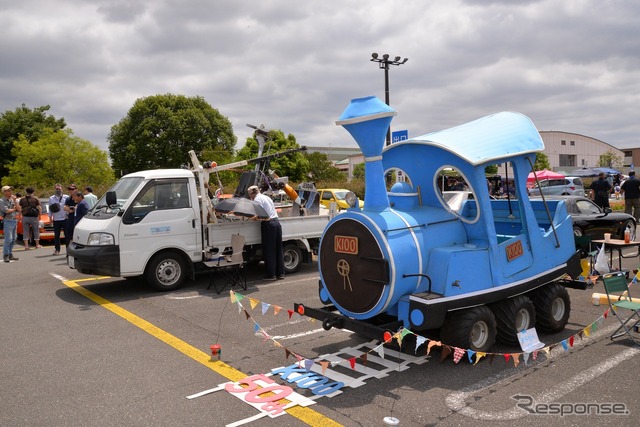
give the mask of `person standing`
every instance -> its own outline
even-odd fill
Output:
[[[39,221],[40,214],[42,213],[42,207],[39,199],[33,196],[34,191],[33,187],[26,187],[26,196],[20,199],[19,204],[21,208],[23,229],[23,239],[25,250],[29,250],[29,245],[30,235],[32,235],[35,242],[35,248],[43,248],[39,243],[40,238]]]
[[[590,195],[592,200],[601,208],[610,207],[609,202],[609,195],[611,191],[612,187],[610,183],[605,179],[606,175],[604,172],[600,172],[598,180],[593,181],[590,187]]]
[[[89,209],[93,208],[97,202],[97,196],[93,194],[93,190],[91,186],[86,186],[85,189],[84,199],[88,205]]]
[[[81,191],[77,191],[71,195],[76,203],[75,207],[74,220],[74,227],[90,209],[90,208],[86,200]]]
[[[49,199],[49,214],[50,218],[53,222],[54,228],[54,256],[60,254],[60,241],[61,231],[64,231],[67,219],[67,214],[64,209],[68,196],[63,193],[62,185],[58,183],[54,187],[55,189],[54,194]]]
[[[256,202],[263,207],[270,219],[261,222],[262,248],[263,255],[265,262],[266,274],[264,278],[266,280],[284,279],[285,274],[282,241],[282,230],[274,204],[271,198],[260,193],[258,187],[254,185],[248,188],[248,194],[250,199]]]
[[[637,222],[640,221],[640,179],[636,178],[634,169],[629,172],[629,178],[622,183],[621,188],[621,193],[624,197],[625,203],[625,213],[633,215]]]
[[[2,189],[3,196],[0,200],[0,215],[3,219],[4,242],[3,247],[3,262],[7,263],[18,260],[18,258],[13,256],[12,250],[16,240],[17,216],[20,211],[19,205],[16,201],[16,196],[12,194],[12,190],[10,186],[3,186]]]
[[[77,191],[77,186],[74,184],[70,184],[67,188],[70,192],[69,197],[65,200],[64,210],[67,214],[67,219],[64,230],[65,236],[65,245],[68,246],[73,239],[73,234],[75,226],[75,211],[76,203],[74,198],[70,196]]]

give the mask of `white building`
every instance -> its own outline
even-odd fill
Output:
[[[600,156],[608,151],[612,151],[623,161],[625,156],[624,152],[611,145],[597,139],[582,135],[573,133],[558,131],[539,131],[545,146],[544,153],[548,156],[551,169],[556,171],[561,170],[569,172],[575,169],[597,167]]]

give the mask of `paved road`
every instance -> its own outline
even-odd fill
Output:
[[[190,400],[185,397],[214,387],[229,380],[266,372],[295,362],[291,355],[287,360],[285,348],[309,358],[363,345],[365,341],[346,331],[324,331],[320,324],[287,312],[297,302],[317,307],[317,265],[305,266],[302,271],[282,281],[263,283],[260,270],[249,273],[249,290],[241,293],[255,300],[254,310],[248,297],[242,301],[251,318],[247,319],[230,300],[228,292],[219,295],[207,289],[208,277],[204,274],[174,293],[155,293],[140,281],[84,276],[66,267],[65,257],[52,257],[50,248],[16,252],[21,261],[0,265],[0,385],[0,426],[122,425],[225,425],[256,415],[258,411],[228,392],[220,391]],[[385,378],[368,378],[360,388],[343,388],[339,396],[319,398],[309,409],[275,419],[261,419],[253,425],[301,426],[306,424],[359,426],[382,425],[383,418],[392,415],[398,418],[403,426],[505,425],[637,425],[640,420],[639,387],[633,374],[640,369],[640,349],[626,340],[610,341],[607,334],[616,323],[610,317],[592,336],[577,340],[569,353],[557,347],[549,358],[516,367],[500,358],[471,365],[465,360],[455,365],[450,356],[441,364],[439,351],[435,349],[427,359],[420,353],[422,364],[409,364],[407,370],[392,369]],[[573,308],[570,323],[562,334],[539,336],[544,343],[556,343],[576,334],[602,315],[604,307],[591,305],[591,291],[570,290]],[[581,411],[586,407],[567,404],[621,403],[628,415],[533,415],[515,406],[519,404],[546,410],[550,408]],[[217,341],[221,345],[224,364],[209,362],[209,346]],[[354,377],[347,363],[328,368]],[[282,347],[255,331],[255,322]],[[496,346],[495,352],[519,352],[515,347]],[[372,361],[366,368],[382,369]],[[294,388],[305,396],[312,396],[305,390]],[[597,284],[594,291],[602,291],[602,284]],[[275,305],[283,309],[274,315]],[[356,370],[365,370],[359,361]]]

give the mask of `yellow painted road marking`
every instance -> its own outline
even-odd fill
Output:
[[[63,284],[99,305],[119,316],[156,338],[217,373],[231,381],[237,381],[244,378],[248,375],[220,361],[211,362],[209,355],[161,329],[147,321],[81,286],[76,282],[98,280],[102,278],[94,279],[66,280]],[[310,426],[333,426],[337,427],[342,425],[331,419],[307,407],[294,406],[285,411]]]

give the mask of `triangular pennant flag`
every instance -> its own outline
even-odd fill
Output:
[[[291,354],[290,350],[289,350],[285,348],[285,354],[287,360]]]
[[[489,362],[491,366],[493,362],[496,355],[495,353],[490,353],[489,356]]]
[[[504,354],[505,362],[508,363],[511,357],[511,354]]]
[[[280,311],[281,309],[282,308],[276,305],[272,306],[274,307],[274,315],[277,315]]]
[[[568,342],[570,347],[573,347],[574,345],[574,336],[570,336]]]
[[[403,338],[407,335],[412,333],[409,329],[403,328],[401,332],[401,337]]]
[[[472,356],[477,353],[472,350],[468,349],[467,351],[467,355],[469,362],[469,363],[473,363]]]
[[[516,366],[517,368],[520,362],[519,359],[519,354],[517,353],[513,353],[512,356],[515,368]]]
[[[584,331],[582,330],[580,331],[579,331],[578,335],[581,340],[583,340],[584,335]]]
[[[584,334],[588,337],[590,336],[590,327],[585,327],[587,328],[583,329]]]
[[[355,370],[356,358],[357,357],[353,357],[349,359],[349,362],[352,369]]]
[[[258,333],[256,332],[258,332],[260,328],[258,324],[256,322],[254,325],[254,332]]]
[[[304,362],[305,369],[308,371],[311,370],[312,367],[314,363],[314,361],[310,359],[306,359]]]
[[[597,322],[595,322],[591,324],[591,331],[592,333],[597,331]]]
[[[319,362],[322,368],[322,371],[323,377],[329,365],[329,362],[327,361],[323,361]]]
[[[603,314],[604,319],[607,319],[609,313],[609,309],[607,309]]]
[[[534,350],[533,353],[533,359],[534,361],[537,360],[538,350]]]
[[[247,321],[250,317],[251,317],[248,311],[245,308],[244,313]]]
[[[340,361],[332,361],[331,363],[331,367],[334,367],[340,364],[342,362]]]
[[[238,293],[234,293],[235,296],[237,300],[237,302],[241,302],[245,297],[244,295]]]
[[[273,340],[274,346],[280,348],[284,347],[281,345],[283,344],[281,344],[277,341]]]
[[[374,348],[375,352],[376,351],[380,358],[384,359],[384,348],[383,344],[381,344]]]
[[[431,340],[428,344],[427,349],[427,354],[428,356],[430,352],[432,347],[435,346],[440,346],[443,344],[439,341],[435,341]]]
[[[230,291],[230,299],[231,303],[236,303],[237,301],[237,299],[235,293],[232,291]]]
[[[486,356],[486,353],[484,352],[477,352],[475,358],[474,366],[475,365],[482,359],[482,358]]]
[[[461,348],[455,347],[454,348],[454,353],[453,357],[454,363],[456,363],[457,364],[465,353],[465,350]]]
[[[417,335],[416,340],[416,346],[414,352],[414,354],[417,354],[417,351],[420,346],[427,340],[426,338],[419,335]]]
[[[365,353],[360,356],[360,357],[362,361],[362,364],[366,366],[367,361],[368,357],[367,353]]]
[[[397,341],[400,348],[402,347],[402,345],[403,335],[401,333],[397,333],[393,335],[394,339],[395,337]]]
[[[528,361],[529,360],[530,354],[531,353],[524,353],[523,356],[523,361],[526,366]]]
[[[251,309],[254,309],[257,305],[259,301],[253,298],[249,298]]]
[[[287,309],[289,319],[291,319],[294,312],[293,310]]]
[[[264,338],[263,341],[264,342],[269,339],[270,339],[270,337],[267,333],[266,331],[262,330],[261,331],[262,333]]]
[[[242,313],[243,308],[244,309],[241,303],[238,301],[237,305],[238,307],[238,312],[239,314]]]
[[[267,312],[270,306],[270,304],[262,302],[262,315],[265,315]]]
[[[551,349],[551,347],[545,347],[541,350],[545,352],[546,357],[549,357]]]
[[[602,317],[601,317],[595,322],[598,324],[598,328],[601,328],[603,326],[604,322],[604,318]]]
[[[443,345],[443,347],[441,355],[441,362],[443,362],[451,352],[451,347],[450,347],[447,345]]]
[[[569,351],[569,349],[568,345],[567,340],[562,340],[561,343],[562,346],[565,351]]]

